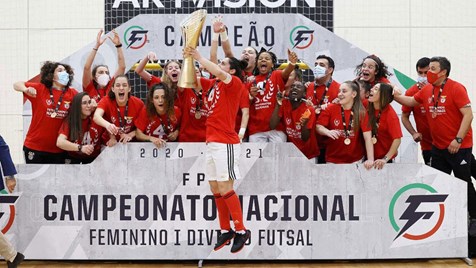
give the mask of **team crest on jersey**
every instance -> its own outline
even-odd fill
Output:
[[[28,154],[28,158],[29,160],[33,160],[34,158],[35,153],[31,151],[29,151]]]
[[[339,126],[340,125],[340,121],[337,119],[334,120],[334,125],[337,126]]]
[[[302,124],[298,123],[296,125],[296,130],[300,131],[301,129],[301,125]]]
[[[290,118],[286,118],[286,124],[289,125],[291,124],[291,119]]]
[[[441,100],[440,98],[441,103],[445,103],[446,101],[446,96],[441,96]]]
[[[52,100],[50,99],[46,99],[46,104],[49,106],[53,104]]]
[[[326,105],[329,101],[328,96],[325,96],[323,101]]]
[[[116,117],[115,116],[111,116],[111,122],[114,124],[116,121]]]
[[[196,100],[196,98],[194,97],[191,98],[191,103],[194,104],[195,104]]]
[[[64,107],[67,109],[69,109],[70,105],[70,102],[65,101]]]
[[[127,116],[126,118],[125,116],[125,122],[126,120],[127,124],[131,124],[132,122],[133,117],[131,117]]]

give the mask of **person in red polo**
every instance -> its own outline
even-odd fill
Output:
[[[403,105],[414,107],[419,105],[423,105],[427,112],[426,118],[428,119],[429,125],[433,140],[431,155],[431,166],[439,170],[448,174],[454,173],[455,177],[467,182],[468,211],[471,221],[469,228],[469,234],[476,237],[476,192],[471,180],[471,172],[472,144],[473,146],[471,123],[473,117],[470,100],[466,89],[463,85],[449,78],[451,67],[449,60],[444,57],[434,57],[430,59],[430,69],[427,74],[428,84],[424,87],[412,97],[407,96],[403,96],[399,90],[395,90],[395,100]]]
[[[403,125],[412,136],[413,140],[420,143],[423,158],[425,164],[430,165],[431,155],[431,149],[432,139],[431,134],[426,116],[426,111],[424,105],[419,105],[414,107],[402,106],[402,117],[401,117]],[[430,59],[426,57],[419,59],[416,65],[416,69],[418,74],[417,83],[408,89],[405,93],[406,96],[413,96],[423,88],[427,83],[426,75],[429,69]],[[415,129],[410,121],[410,114],[413,113],[416,125],[416,131]]]

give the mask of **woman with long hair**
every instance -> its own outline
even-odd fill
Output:
[[[205,104],[210,109],[206,124],[206,144],[207,148],[206,159],[206,172],[211,190],[215,198],[222,232],[218,238],[214,250],[219,250],[234,238],[231,253],[237,253],[242,249],[251,235],[250,231],[245,228],[240,201],[233,188],[234,180],[240,179],[238,164],[240,156],[240,139],[235,130],[235,120],[239,107],[239,98],[242,87],[243,69],[248,63],[232,58],[225,58],[218,65],[201,56],[195,48],[187,47],[184,51],[184,57],[191,56],[217,78],[211,80],[203,78],[198,79],[201,88],[206,89]],[[230,214],[233,220],[235,231],[230,228]]]
[[[360,88],[356,81],[346,81],[340,85],[339,92],[337,97],[339,101],[337,104],[332,103],[320,114],[317,125],[317,132],[321,135],[329,137],[326,153],[326,161],[329,163],[358,163],[362,161],[366,152],[367,160],[363,163],[368,170],[373,166],[373,146],[371,140],[371,132],[365,125],[366,110],[362,104],[360,96]]]
[[[392,163],[397,154],[399,146],[401,142],[402,133],[400,125],[400,121],[395,111],[390,104],[393,100],[393,88],[391,85],[384,83],[378,83],[371,89],[368,101],[369,101],[368,109],[368,127],[371,129],[372,135],[371,139],[374,146],[374,158],[375,156],[374,168],[381,169],[387,162]]]
[[[108,37],[113,43],[117,49],[117,59],[118,67],[111,79],[108,65],[102,64],[97,65],[92,68],[93,62],[100,47],[108,38],[102,38],[103,30],[100,30],[97,36],[95,45],[92,49],[86,60],[83,71],[82,83],[83,87],[83,91],[87,92],[92,99],[97,103],[108,94],[112,85],[112,82],[116,77],[125,73],[125,60],[120,39],[119,36],[115,30],[112,31],[114,38]]]
[[[96,124],[92,119],[92,114],[95,109],[93,99],[85,92],[79,92],[73,99],[70,110],[59,131],[56,144],[60,148],[67,151],[72,164],[78,164],[82,163],[86,164],[90,163],[100,154],[101,148],[101,136],[104,130],[104,129]]]
[[[373,54],[364,58],[361,64],[358,65],[355,70],[355,74],[357,75],[358,79],[366,82],[373,86],[378,83],[391,83],[388,79],[391,74],[388,70],[388,68],[385,64],[380,58]]]
[[[64,163],[65,157],[64,151],[56,146],[56,138],[64,118],[68,115],[70,104],[74,96],[78,93],[75,89],[70,87],[72,82],[74,73],[72,69],[69,65],[57,62],[46,61],[43,65],[40,72],[40,83],[32,82],[17,82],[13,85],[15,90],[23,93],[24,97],[31,102],[32,110],[32,118],[28,132],[25,140],[23,149],[26,163],[41,163],[59,164]]]
[[[116,77],[110,92],[108,93],[108,97],[102,99],[99,103],[94,114],[94,122],[106,129],[109,134],[109,138],[106,137],[106,142],[107,146],[113,146],[118,142],[126,143],[134,139],[135,139],[135,122],[145,104],[138,98],[131,95],[131,87],[128,79],[126,75],[121,75]]]
[[[165,145],[166,141],[176,141],[179,134],[179,128],[181,116],[179,108],[174,106],[174,99],[172,94],[164,83],[160,83],[154,85],[148,92],[146,106],[141,112],[135,124],[137,128],[136,131],[136,136],[139,141],[150,141],[159,148]]]
[[[171,92],[174,97],[176,107],[179,106],[178,97],[178,93],[179,89],[177,85],[179,79],[181,74],[181,63],[176,60],[170,60],[164,65],[161,77],[154,76],[144,69],[146,65],[149,62],[157,61],[157,55],[153,52],[149,52],[139,63],[136,68],[135,71],[141,78],[147,82],[147,85],[150,89],[154,84],[164,83]]]

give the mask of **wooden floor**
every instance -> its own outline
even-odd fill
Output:
[[[347,267],[372,267],[376,268],[393,267],[412,267],[416,268],[423,267],[443,267],[447,268],[452,267],[468,267],[466,263],[461,259],[436,259],[434,260],[412,260],[372,261],[314,261],[272,262],[264,261],[258,262],[240,261],[242,262],[208,261],[203,261],[203,267],[212,268],[226,267],[243,268],[265,268],[270,267],[289,268],[322,267],[327,268],[334,267],[338,268]],[[198,267],[198,261],[157,262],[113,262],[83,261],[79,262],[57,261],[25,261],[19,266],[23,268],[46,268],[105,268],[103,267],[111,268],[115,267],[122,268],[141,268],[146,267],[169,268]]]

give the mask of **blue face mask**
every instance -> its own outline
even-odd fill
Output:
[[[427,84],[428,80],[427,82],[427,77],[418,76],[417,78],[417,82],[421,84]]]
[[[317,79],[319,79],[325,76],[326,74],[326,70],[328,70],[324,67],[317,65],[316,65],[313,70],[314,77]]]
[[[58,73],[58,78],[57,82],[64,86],[66,86],[68,84],[69,80],[69,74],[65,71],[63,71]]]

